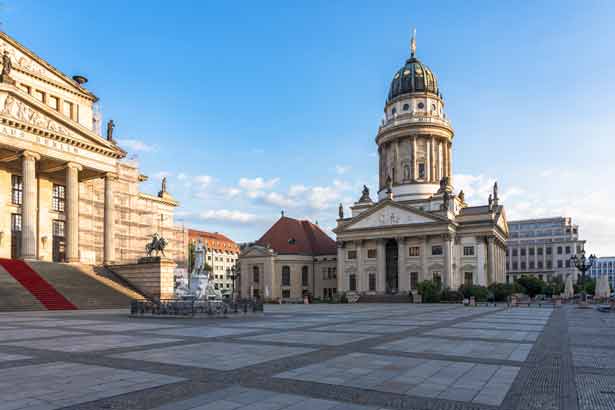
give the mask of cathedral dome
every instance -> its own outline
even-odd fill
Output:
[[[439,91],[437,79],[432,70],[415,57],[416,51],[416,42],[414,34],[411,43],[411,58],[406,61],[405,65],[394,74],[389,91],[387,99],[387,103],[401,95],[418,92],[423,93],[431,93],[443,98]]]
[[[421,92],[433,93],[441,97],[439,90],[436,76],[431,69],[422,63],[416,57],[411,57],[402,68],[395,73],[390,87],[387,102],[392,100],[401,95],[410,93]]]

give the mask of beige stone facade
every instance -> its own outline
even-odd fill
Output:
[[[497,184],[486,206],[468,206],[462,192],[454,193],[452,178],[452,148],[454,133],[452,126],[444,111],[444,102],[435,74],[416,58],[413,51],[412,55],[394,75],[384,110],[384,117],[375,139],[379,156],[379,188],[374,202],[366,186],[360,198],[350,209],[350,215],[345,217],[341,203],[336,229],[337,240],[338,290],[369,294],[404,293],[416,290],[418,282],[426,280],[438,280],[445,287],[456,289],[463,284],[485,285],[505,281],[506,263],[505,253],[508,230],[504,208],[499,202]]]
[[[100,118],[96,109],[97,97],[83,86],[86,80],[82,77],[69,78],[6,34],[0,32],[0,50],[10,62],[9,74],[2,76],[0,84],[0,256],[51,261],[81,262],[90,264],[135,262],[144,252],[145,244],[156,230],[170,241],[168,255],[182,262],[184,255],[182,243],[185,233],[174,226],[173,213],[177,203],[167,195],[155,196],[139,192],[139,183],[144,180],[135,163],[123,160],[127,153],[111,139],[100,136]]]

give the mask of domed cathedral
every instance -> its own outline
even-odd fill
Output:
[[[485,206],[469,206],[465,201],[463,191],[456,193],[453,187],[452,156],[453,129],[444,111],[444,99],[435,73],[416,57],[416,36],[412,35],[410,57],[401,68],[394,73],[384,108],[384,115],[375,139],[379,156],[379,184],[376,202],[372,200],[369,189],[365,186],[359,200],[350,207],[350,216],[345,216],[341,203],[335,232],[337,236],[338,290],[344,292],[352,291],[362,294],[401,294],[416,291],[418,282],[426,280],[438,281],[446,288],[454,289],[470,284],[486,286],[492,283],[504,281],[506,258],[505,252],[508,229],[504,208],[500,201],[496,182]]]

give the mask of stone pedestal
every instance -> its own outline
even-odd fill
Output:
[[[114,265],[110,267],[113,271],[128,281],[140,290],[152,297],[160,299],[169,299],[174,298],[174,272],[177,265],[172,259],[161,257],[146,257],[139,259],[137,264],[118,265]]]

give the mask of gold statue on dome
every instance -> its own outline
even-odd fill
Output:
[[[411,51],[411,57],[415,57],[416,53],[416,28],[413,28],[413,31],[411,39],[411,47],[410,45]]]

